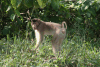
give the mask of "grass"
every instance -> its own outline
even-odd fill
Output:
[[[89,42],[87,42],[83,39],[85,38],[80,38],[79,36],[75,36],[72,38],[66,38],[63,43],[62,48],[62,52],[60,57],[56,59],[53,59],[54,56],[52,51],[52,47],[50,42],[47,42],[50,40],[49,37],[44,38],[46,39],[42,45],[40,45],[38,53],[36,53],[33,51],[32,51],[34,48],[35,41],[33,41],[26,39],[17,38],[16,36],[12,39],[9,38],[9,36],[7,36],[7,41],[4,37],[1,41],[0,39],[0,66],[3,67],[42,67],[46,66],[51,67],[99,67],[100,65],[100,49],[94,46],[95,47],[91,46],[94,45]]]
[[[99,67],[100,65],[100,38],[96,39],[98,38],[90,39],[92,38],[88,38],[84,35],[85,33],[85,32],[80,35],[80,30],[79,30],[75,32],[76,31],[72,31],[78,28],[76,28],[74,29],[72,29],[72,30],[67,32],[67,36],[64,41],[61,48],[62,48],[61,56],[56,59],[54,59],[54,55],[52,51],[52,46],[50,40],[52,39],[48,36],[45,36],[45,39],[42,45],[40,45],[38,52],[39,53],[37,53],[33,51],[34,49],[35,41],[32,40],[27,38],[27,35],[25,39],[18,37],[14,36],[13,38],[10,38],[8,34],[7,36],[7,40],[6,38],[1,39],[0,42],[0,67],[46,67],[44,66],[49,67]]]

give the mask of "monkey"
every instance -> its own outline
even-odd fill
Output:
[[[65,39],[66,33],[67,25],[65,21],[62,22],[62,24],[51,22],[45,22],[37,18],[35,18],[31,20],[31,25],[33,29],[35,32],[36,43],[34,51],[35,50],[39,47],[39,44],[41,44],[43,40],[44,35],[53,35],[52,42],[51,40],[52,44],[52,49],[54,54],[60,53],[58,54],[60,54],[61,49],[61,45],[64,39]],[[65,28],[64,26],[65,24]]]

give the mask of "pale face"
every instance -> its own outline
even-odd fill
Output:
[[[33,29],[34,31],[37,27],[36,22],[37,24],[37,20],[32,19],[34,20],[31,21],[31,25]]]
[[[37,29],[36,28],[36,25],[32,25],[33,30]]]
[[[31,25],[34,31],[35,30],[36,30],[39,24],[39,20],[38,19],[34,19],[31,21]]]

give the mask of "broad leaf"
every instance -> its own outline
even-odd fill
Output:
[[[6,11],[7,12],[11,9],[11,5],[10,7],[9,5]]]
[[[98,22],[98,20],[94,18],[93,21],[95,24],[96,26]]]
[[[15,10],[15,12],[17,15],[18,16],[22,19],[20,20],[23,20],[23,17],[21,16],[19,11],[17,10]]]
[[[35,0],[24,0],[24,5],[28,7],[29,8],[33,6],[33,1]]]
[[[92,15],[90,14],[92,13],[88,12],[86,13],[87,17],[90,17]]]
[[[17,18],[16,19],[19,25],[23,24],[22,23],[21,19]]]
[[[4,26],[3,31],[2,29],[3,35],[6,35],[10,33],[10,30],[11,26]]]
[[[76,22],[81,22],[82,20],[82,18],[81,17],[77,17],[75,18]]]
[[[97,3],[96,10],[97,11],[99,11],[100,7],[99,3],[98,5]]]
[[[96,16],[96,13],[94,9],[92,8],[88,9],[88,11],[94,16]]]
[[[34,6],[34,8],[39,8],[40,7],[37,1],[38,0],[34,0],[33,2]]]
[[[40,8],[44,8],[46,6],[47,0],[37,0],[40,7]]]
[[[15,18],[15,14],[12,14],[10,17],[11,20],[13,21]]]
[[[53,9],[59,9],[59,0],[52,0],[51,3]]]
[[[20,5],[22,1],[23,0],[11,0],[11,4],[12,4],[14,9],[18,8]]]

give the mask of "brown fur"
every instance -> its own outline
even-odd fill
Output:
[[[44,35],[53,35],[52,44],[52,48],[55,55],[57,53],[60,52],[61,48],[62,41],[63,41],[66,35],[66,31],[67,27],[66,22],[62,22],[62,24],[60,24],[52,22],[46,22],[39,20],[41,19],[34,18],[33,20],[32,18],[31,25],[33,29],[34,31],[35,29],[36,42],[35,49],[34,49],[35,51],[38,47],[40,43],[42,43]],[[65,23],[66,29],[64,26]]]

